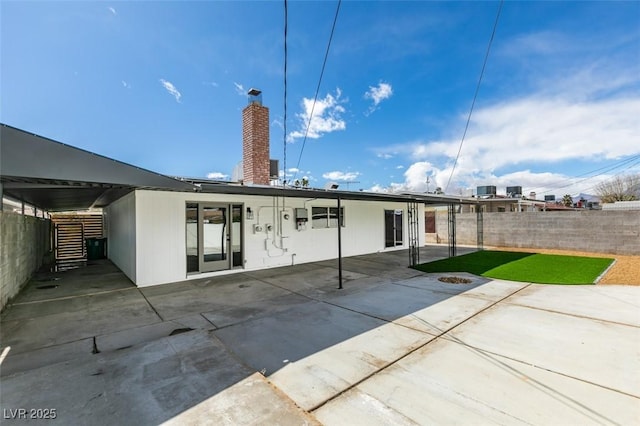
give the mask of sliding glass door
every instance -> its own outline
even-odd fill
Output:
[[[403,210],[384,210],[385,218],[385,247],[394,247],[403,245]]]

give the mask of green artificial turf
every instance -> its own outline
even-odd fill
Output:
[[[613,260],[609,258],[599,258],[500,251],[479,251],[472,253],[418,265],[415,268],[424,272],[467,272],[485,277],[515,281],[552,284],[593,284],[599,275],[603,273]]]

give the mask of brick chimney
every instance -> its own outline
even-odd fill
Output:
[[[250,89],[248,93],[248,104],[242,112],[243,130],[243,180],[245,184],[269,185],[270,181],[269,138],[269,109],[262,105],[261,91],[256,89]]]

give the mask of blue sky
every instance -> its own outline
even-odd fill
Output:
[[[307,176],[315,188],[336,180],[344,189],[426,191],[441,187],[454,195],[480,185],[497,185],[499,194],[513,184],[541,194],[592,193],[596,183],[620,173],[640,172],[640,2],[505,2],[464,144],[452,178],[449,182],[499,4],[495,2],[405,2],[343,1],[303,154],[301,146],[338,2],[288,2],[287,136],[284,132],[284,2],[145,2],[1,1],[0,6],[1,39],[0,122],[164,174],[228,179],[241,157],[241,110],[247,105],[246,91],[253,86],[263,91],[263,104],[270,108],[271,156],[284,165],[284,144],[287,139],[287,178]]]

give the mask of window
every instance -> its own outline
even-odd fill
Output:
[[[337,228],[338,222],[338,207],[312,207],[312,229],[331,228]],[[340,211],[341,226],[344,227],[344,208],[341,206]]]

